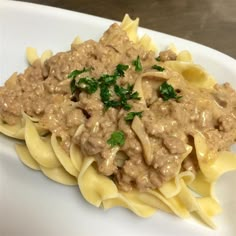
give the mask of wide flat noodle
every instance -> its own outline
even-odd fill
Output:
[[[17,153],[21,161],[27,166],[32,169],[36,170],[40,170],[40,166],[39,165],[32,157],[28,150],[27,146],[23,144],[16,144],[15,147]]]
[[[194,175],[193,173],[189,171],[184,171],[186,172],[182,172],[175,177],[174,179],[163,184],[159,189],[159,190],[166,198],[170,198],[175,196],[181,191],[181,187],[180,183],[181,179],[185,179],[183,180],[187,183],[191,183],[194,179]]]
[[[26,50],[26,57],[29,64],[32,65],[38,60],[40,60],[41,64],[45,64],[43,63],[52,56],[52,51],[50,50],[46,50],[42,53],[41,57],[38,56],[38,52],[37,52],[36,48],[31,47],[27,47]]]
[[[24,140],[24,127],[22,123],[23,122],[20,122],[14,125],[10,125],[6,124],[0,119],[0,133],[2,133],[7,136],[10,137],[15,138],[20,140]]]
[[[61,165],[56,156],[52,148],[50,140],[50,138],[51,137],[42,139],[38,133],[36,128],[31,120],[26,117],[25,116],[26,121],[25,130],[25,141],[30,153],[35,160],[42,166],[46,167],[47,168],[53,168],[61,166]]]
[[[80,174],[78,178],[78,184],[81,192],[85,199],[90,203],[95,206],[99,207],[101,204],[103,200],[107,199],[114,198],[118,195],[118,191],[117,187],[112,180],[105,176],[98,173],[96,169],[92,166],[93,161],[94,163],[94,158],[88,157],[86,157],[83,163]]]
[[[137,32],[138,27],[139,23],[139,18],[137,18],[134,20],[131,19],[127,13],[124,17],[122,22],[120,26],[127,34],[130,40],[137,44],[142,46],[145,50],[149,51],[153,51],[156,52],[157,50],[157,48],[151,37],[145,34],[139,39]]]
[[[45,64],[43,63],[50,58],[53,54],[51,50],[45,50],[42,54],[40,58],[41,62],[41,64]]]
[[[161,194],[159,190],[148,190],[148,193],[152,194],[154,196],[168,206],[174,214],[182,218],[188,218],[190,216],[189,212],[186,208],[185,204],[181,202],[178,198],[179,197],[173,197],[168,199]]]
[[[147,51],[152,51],[156,52],[157,51],[157,47],[151,38],[151,37],[145,34],[139,39],[138,43],[144,47]]]
[[[81,170],[82,163],[83,161],[83,157],[81,152],[79,148],[76,144],[72,144],[70,150],[70,155],[71,161],[73,165],[78,172]]]
[[[196,175],[194,180],[192,182],[188,183],[188,186],[194,191],[198,194],[199,194],[203,197],[212,196],[212,190],[214,183],[215,182],[211,182],[207,181],[207,178],[203,175],[201,171],[199,171]]]
[[[181,74],[185,80],[186,79],[191,85],[201,88],[213,88],[213,87],[216,83],[214,79],[200,66],[189,62],[181,61],[165,61],[167,62],[163,63],[171,69]]]
[[[236,170],[236,154],[233,153],[228,151],[222,151],[215,153],[210,151],[207,145],[205,137],[200,133],[197,133],[194,137],[194,142],[195,144],[198,161],[202,174],[206,177],[209,182],[212,182],[216,180],[223,174],[226,172],[233,171],[231,170]]]
[[[112,198],[108,199],[102,201],[104,209],[109,209],[114,207],[119,206],[129,209],[137,215],[141,217],[149,217],[153,215],[157,211],[157,207],[160,209],[164,209],[167,211],[169,210],[167,206],[166,206],[161,202],[156,199],[152,199],[154,197],[147,193],[140,193],[136,191],[132,191],[128,192],[119,192],[118,196],[116,198]],[[153,206],[151,205],[155,205],[155,207]],[[149,203],[151,202],[152,204]]]
[[[176,59],[177,61],[188,62],[193,63],[193,61],[192,56],[190,52],[186,50],[182,50],[184,51],[179,52]]]
[[[212,215],[209,215],[209,208],[208,209],[204,208],[204,204],[202,205],[198,203],[206,203],[206,200],[205,202],[201,201],[197,201],[197,198],[195,198],[182,179],[180,182],[181,186],[181,190],[177,197],[180,199],[180,200],[185,206],[189,212],[193,212],[197,214],[201,219],[202,221],[212,228],[215,228],[215,224],[213,223],[211,219]],[[208,198],[208,204],[212,203],[211,202]],[[214,201],[213,199],[214,203],[217,203]],[[212,205],[210,206],[208,207],[212,207]],[[215,206],[214,204],[213,207]],[[211,210],[210,212],[212,212]]]
[[[33,64],[37,59],[39,59],[39,58],[36,48],[31,47],[27,47],[26,50],[26,56],[27,60],[30,65],[34,65]]]
[[[125,15],[122,22],[120,26],[121,26],[122,29],[126,31],[128,36],[130,40],[136,43],[138,40],[137,30],[138,28],[139,22],[139,18],[137,18],[134,20],[131,19],[128,14],[125,14]]]
[[[17,74],[15,71],[4,84],[7,88],[14,89],[16,88],[17,84]]]
[[[51,139],[51,143],[53,150],[55,153],[57,158],[60,162],[66,171],[70,174],[76,177],[77,177],[79,173],[77,169],[76,169],[72,163],[70,156],[68,155],[60,145],[57,139],[55,134],[52,134]]]
[[[73,46],[73,45],[77,45],[82,43],[83,42],[79,36],[76,36],[73,41],[72,44],[72,48]]]
[[[40,167],[40,168],[44,175],[48,177],[50,179],[58,183],[65,185],[73,186],[77,185],[77,181],[75,177],[69,174],[63,167],[48,168],[41,166]]]

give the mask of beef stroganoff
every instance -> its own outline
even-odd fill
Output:
[[[159,209],[186,218],[196,214],[210,227],[215,228],[211,218],[222,210],[214,195],[213,188],[215,181],[224,173],[236,169],[236,155],[229,151],[236,138],[236,93],[229,83],[220,85],[200,66],[193,63],[191,55],[187,50],[179,52],[173,45],[158,54],[154,42],[146,35],[140,38],[137,33],[138,19],[132,21],[127,14],[120,25],[116,23],[111,25],[98,42],[91,40],[83,42],[78,38],[72,43],[70,51],[57,53],[54,57],[50,51],[46,51],[39,58],[35,49],[27,48],[27,56],[30,66],[21,74],[14,73],[0,89],[0,132],[8,136],[21,140],[21,144],[16,144],[16,151],[24,164],[33,169],[39,170],[50,179],[66,185],[78,185],[83,196],[88,202],[98,207],[102,205],[106,210],[119,205],[128,208],[136,214],[143,217],[151,216]]]

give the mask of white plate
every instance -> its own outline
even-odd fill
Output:
[[[121,208],[116,208],[105,212],[90,205],[85,201],[76,187],[66,187],[49,180],[40,173],[25,167],[18,159],[14,150],[14,141],[0,135],[0,236],[23,235],[48,235],[71,235],[114,235],[136,235],[156,235],[167,236],[171,235],[194,236],[218,236],[223,235],[231,236],[236,235],[235,217],[236,213],[236,200],[234,188],[236,181],[236,173],[229,173],[220,179],[217,185],[217,194],[224,210],[222,214],[214,219],[218,226],[217,232],[191,220],[183,220],[171,215],[160,212],[148,219],[142,219],[125,209]],[[45,49],[51,49],[55,52],[69,49],[71,41],[78,33],[84,41],[91,38],[98,39],[106,28],[113,22],[109,20],[64,10],[25,3],[16,2],[0,1],[0,85],[15,71],[22,72],[26,66],[25,55],[25,47],[34,46],[41,52]],[[148,33],[162,49],[170,43],[174,42],[179,49],[189,49],[193,54],[195,61],[203,65],[208,71],[214,75],[219,82],[230,81],[236,88],[236,61],[228,56],[207,47],[185,40],[168,35],[141,28],[139,34]]]

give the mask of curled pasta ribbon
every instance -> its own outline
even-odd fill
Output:
[[[39,58],[36,48],[31,47],[27,47],[26,50],[26,56],[27,60],[30,65],[34,65],[32,64]]]
[[[83,160],[82,154],[80,150],[76,144],[72,144],[70,150],[70,158],[73,165],[78,172],[80,172]]]
[[[98,173],[96,169],[92,166],[93,161],[94,163],[94,158],[90,157],[86,157],[83,163],[78,179],[78,184],[81,192],[83,196],[88,202],[97,207],[99,207],[101,204],[103,200],[117,197],[118,193],[118,191],[117,187],[113,181],[107,177]]]
[[[211,196],[215,198],[213,194],[213,190],[214,182],[209,182],[205,176],[203,175],[201,171],[199,171],[196,175],[194,180],[192,182],[188,183],[188,186],[194,191],[204,197]]]
[[[139,18],[137,18],[134,20],[131,19],[128,14],[125,14],[125,15],[122,22],[120,26],[127,34],[130,40],[137,44],[142,46],[145,50],[150,51],[150,50],[155,52],[156,50],[157,52],[157,48],[151,37],[145,34],[139,39],[137,32],[138,27],[139,23]]]
[[[208,148],[205,137],[200,133],[197,133],[194,137],[194,141],[199,165],[202,173],[206,178],[208,182],[212,182],[216,180],[223,174],[226,172],[233,171],[231,170],[236,170],[236,154],[226,151],[221,151],[216,153],[212,153]]]
[[[215,81],[201,66],[189,62],[181,61],[166,61],[165,64],[167,66],[171,69],[177,72],[182,75],[184,79],[185,79],[191,84],[194,86],[201,88],[213,88],[216,82]]]
[[[169,181],[163,184],[159,189],[162,194],[167,198],[170,198],[175,196],[178,195],[181,190],[181,186],[180,183],[181,179],[184,179],[185,182],[190,183],[194,180],[195,177],[193,173],[189,171],[185,171],[177,175],[174,179],[174,180]]]
[[[44,175],[48,177],[50,179],[58,183],[60,183],[66,185],[73,186],[77,185],[77,181],[75,177],[71,175],[62,167],[48,168],[41,166],[40,167],[40,168]]]
[[[42,166],[43,166],[47,168],[53,168],[61,166],[61,165],[56,156],[52,148],[51,143],[50,137],[47,137],[43,139],[40,136],[35,126],[31,120],[25,116],[26,123],[25,128],[25,141],[30,153],[35,160]]]
[[[44,62],[52,56],[52,51],[50,50],[46,50],[42,53],[41,57],[39,57],[37,52],[36,48],[31,47],[27,47],[26,50],[26,56],[27,60],[30,65],[33,65],[36,60],[40,59],[42,65],[43,63],[44,65]]]
[[[0,119],[0,133],[2,133],[7,136],[10,137],[21,140],[24,140],[25,138],[25,121],[24,117],[26,117],[31,120],[34,121],[35,121],[39,120],[37,118],[33,118],[29,116],[23,112],[22,114],[23,116],[17,124],[13,125],[9,125],[5,123]],[[44,135],[49,131],[42,127],[36,122],[34,124],[34,125],[40,135]]]
[[[128,209],[135,213],[137,215],[141,217],[149,217],[153,215],[157,210],[157,208],[162,209],[166,209],[164,210],[169,211],[168,207],[166,206],[151,195],[147,193],[140,193],[136,191],[133,191],[129,192],[119,192],[118,196],[116,198],[112,198],[104,200],[103,201],[103,206],[105,210],[112,208],[116,206],[120,206]]]
[[[50,50],[45,50],[42,54],[40,60],[41,60],[41,64],[44,64],[45,61],[49,59],[52,55],[52,51]]]
[[[77,185],[77,181],[76,178],[69,174],[63,167],[47,168],[39,165],[39,163],[37,163],[28,150],[27,146],[23,144],[16,144],[16,151],[21,161],[27,166],[35,170],[41,170],[45,176],[54,181],[65,185]]]
[[[177,56],[176,60],[179,61],[193,63],[193,61],[192,56],[190,52],[186,50],[182,51],[177,55]]]
[[[66,171],[73,176],[77,177],[79,173],[78,172],[78,171],[74,166],[69,155],[68,155],[60,145],[55,134],[52,134],[51,139],[51,143],[53,150],[56,155],[57,158]]]
[[[190,215],[189,211],[186,208],[185,204],[181,201],[180,200],[177,196],[173,197],[167,199],[166,197],[161,194],[159,190],[148,190],[148,193],[152,194],[154,196],[162,202],[168,206],[168,207],[171,211],[173,213],[181,218],[188,218]]]
[[[181,190],[179,194],[177,196],[185,205],[189,212],[194,213],[195,213],[200,217],[202,221],[212,228],[216,227],[214,223],[212,222],[211,217],[214,215],[219,213],[221,209],[217,202],[212,198],[202,198],[204,199],[194,197],[193,195],[183,180],[180,181],[181,186]]]
[[[9,79],[8,78],[4,85],[8,88],[13,89],[15,89],[17,85],[17,73],[16,72],[12,74]]]
[[[145,34],[140,38],[138,43],[144,48],[148,51],[152,51],[156,52],[157,51],[157,47],[151,38],[151,37]]]
[[[167,50],[170,50],[175,53],[178,54],[178,51],[174,43],[170,43],[168,47],[167,46]]]
[[[128,36],[130,40],[136,43],[138,40],[137,31],[139,23],[139,18],[137,18],[134,20],[131,19],[128,14],[125,14],[125,15],[121,24],[121,28],[125,31],[126,31]]]
[[[36,170],[40,170],[40,166],[39,165],[32,157],[28,150],[27,146],[23,144],[16,144],[15,147],[17,153],[21,161],[27,166],[32,169]]]
[[[78,36],[76,36],[73,41],[72,44],[72,46],[75,45],[81,44],[82,42],[81,38]]]
[[[10,125],[6,124],[0,119],[0,133],[2,133],[7,136],[10,137],[22,140],[24,140],[24,136],[25,132],[24,131],[24,127],[22,123],[23,122],[20,122],[14,125]]]

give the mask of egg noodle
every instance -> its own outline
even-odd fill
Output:
[[[196,173],[179,168],[178,173],[175,177],[165,182],[158,189],[148,188],[144,192],[134,188],[130,191],[125,191],[119,188],[113,179],[100,173],[96,165],[96,157],[92,155],[85,156],[78,145],[72,143],[67,151],[62,147],[56,134],[50,132],[39,124],[39,118],[28,115],[26,111],[22,111],[22,116],[21,121],[13,125],[8,124],[0,119],[0,132],[10,137],[22,140],[22,142],[16,144],[16,151],[21,161],[27,166],[35,170],[39,170],[50,179],[65,185],[78,185],[82,195],[89,203],[97,207],[101,206],[105,209],[121,206],[129,209],[139,216],[144,217],[149,217],[159,210],[171,213],[183,218],[188,218],[191,216],[197,216],[210,227],[215,228],[212,217],[221,212],[221,208],[214,194],[214,185],[218,178],[226,172],[236,169],[236,154],[226,150],[215,152],[211,151],[204,135],[200,131],[194,134],[192,144],[185,144],[185,152],[181,154],[180,158],[182,161],[188,157],[191,152],[195,151],[199,168]],[[203,88],[212,89],[216,82],[202,67],[194,64],[191,54],[187,51],[178,52],[174,46],[170,44],[169,49],[175,52],[177,56],[176,60],[166,60],[163,65],[176,72],[191,85],[197,88]],[[130,40],[137,45],[141,45],[147,51],[157,51],[155,44],[149,36],[145,35],[140,38],[137,33],[139,19],[132,20],[126,14],[121,24],[121,28],[126,32]],[[151,146],[148,136],[143,125],[140,117],[135,116],[131,125],[132,129],[138,138],[143,149],[143,155],[146,162],[151,163],[154,157],[150,154]],[[142,81],[145,76],[159,77],[161,73],[162,78],[166,77],[164,72],[154,71],[142,73],[135,82],[134,91],[138,91],[140,98],[139,102],[145,106],[146,103],[142,86]],[[27,48],[26,54],[29,64],[33,65],[36,60],[40,60],[42,64],[52,56],[51,50],[46,51],[39,57],[35,48]],[[15,72],[7,82],[9,86],[14,85],[17,77]],[[80,135],[84,129],[83,123],[77,129],[75,135]],[[82,43],[78,36],[72,44],[74,46]],[[115,146],[111,155],[115,155],[119,151],[119,147]]]

